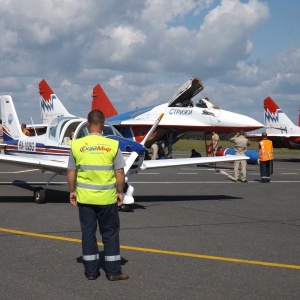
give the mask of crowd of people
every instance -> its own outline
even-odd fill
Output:
[[[270,178],[273,172],[273,158],[274,160],[272,140],[267,139],[267,133],[263,131],[262,135],[262,139],[259,143],[259,161],[260,165],[261,183],[270,182]],[[172,154],[173,150],[170,142],[166,148],[165,140],[159,140],[151,145],[151,154],[147,151],[145,155],[145,160],[152,160],[161,159],[172,158]],[[234,136],[229,140],[234,144],[234,149],[235,155],[241,156],[245,156],[250,143],[245,132],[241,130]],[[240,181],[244,183],[248,183],[247,176],[247,160],[239,160],[234,162],[234,172],[232,181],[236,182]],[[206,155],[216,156],[219,146],[219,135],[215,132],[211,132],[211,139],[206,150]],[[192,149],[191,151],[190,158],[198,157],[202,157],[201,153],[195,150],[197,149]]]

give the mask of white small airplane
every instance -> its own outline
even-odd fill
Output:
[[[202,81],[198,78],[192,78],[179,88],[168,103],[155,106],[150,106],[126,112],[118,115],[113,105],[105,94],[100,85],[95,86],[93,92],[93,107],[101,110],[104,109],[109,112],[106,116],[107,121],[113,125],[123,136],[138,142],[141,142],[148,131],[156,119],[159,114],[164,113],[164,118],[159,124],[155,132],[147,141],[146,146],[149,147],[158,140],[164,139],[168,143],[172,144],[179,140],[186,132],[193,131],[226,133],[235,132],[242,130],[246,132],[262,128],[263,124],[247,116],[222,109],[218,106],[213,104],[206,99],[200,99],[195,103],[191,99],[204,89]]]
[[[65,175],[67,170],[68,160],[70,149],[70,140],[83,137],[89,134],[86,119],[69,115],[70,116],[58,116],[51,120],[44,135],[27,136],[22,133],[17,114],[12,99],[10,95],[0,96],[1,106],[4,144],[0,144],[4,149],[6,155],[0,155],[0,162],[6,162],[21,166],[30,166],[44,171],[49,171],[54,174],[49,180],[45,187],[39,187],[34,190],[34,200],[37,204],[45,202],[46,196],[45,192],[51,180],[57,175]],[[154,168],[189,165],[202,164],[248,159],[248,156],[241,157],[231,156],[190,158],[159,160],[144,160],[145,153],[146,149],[144,145],[148,138],[155,130],[163,115],[161,115],[154,123],[152,127],[141,143],[136,142],[123,138],[119,132],[111,125],[106,122],[103,132],[105,136],[119,141],[120,148],[126,162],[125,173],[127,176],[137,173],[141,170]],[[133,194],[134,190],[133,186],[129,183],[128,177],[126,177],[125,191],[123,204],[121,210],[126,211],[130,209],[129,205],[134,203]],[[53,97],[53,104],[55,107],[58,98]]]

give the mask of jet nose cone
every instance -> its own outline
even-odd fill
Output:
[[[245,115],[226,111],[222,111],[220,118],[224,122],[224,126],[226,124],[230,130],[235,131],[243,130],[246,131],[250,131],[259,129],[264,127],[264,125],[253,118]],[[220,122],[219,126],[222,126],[222,122]]]
[[[252,129],[250,130],[254,130],[259,129],[264,127],[264,125],[256,120],[252,118],[248,117],[244,117],[247,119],[244,120],[244,124],[248,124],[246,126],[250,128]]]

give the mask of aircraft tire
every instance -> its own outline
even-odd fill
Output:
[[[120,211],[125,212],[127,212],[131,210],[130,205],[124,204],[123,204],[119,207]]]
[[[35,203],[40,204],[47,202],[45,200],[46,197],[45,193],[45,189],[41,187],[39,187],[34,190],[34,199]]]

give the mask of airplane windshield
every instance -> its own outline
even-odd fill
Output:
[[[62,130],[65,124],[71,120],[76,118],[68,118],[64,117],[62,118],[56,118],[52,120],[49,126],[49,134],[48,132],[49,139],[54,140],[52,141],[59,141]]]
[[[196,102],[196,107],[205,108],[207,108],[207,104],[201,99]]]
[[[107,123],[105,123],[105,125],[103,129],[103,134],[104,136],[113,135],[121,137],[123,137],[120,132],[111,125]]]
[[[107,136],[112,135],[116,136],[123,137],[120,132],[116,130],[113,126],[107,123],[105,123],[105,125],[103,129],[103,136]],[[87,126],[86,122],[80,129],[77,134],[77,137],[75,138],[81,138],[89,134],[88,124]]]

